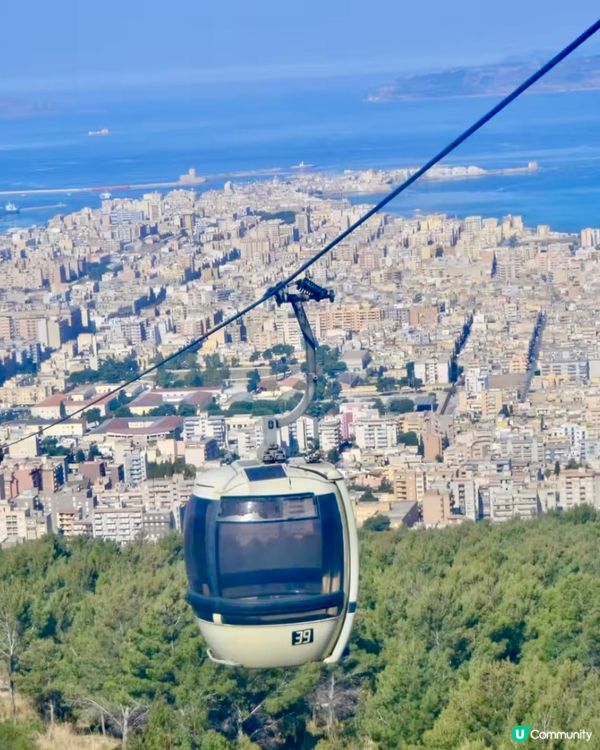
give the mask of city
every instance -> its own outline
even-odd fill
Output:
[[[51,533],[92,536],[121,542],[156,538],[181,527],[181,510],[189,498],[197,467],[217,466],[230,457],[255,458],[261,442],[261,415],[280,412],[304,389],[302,341],[296,322],[285,308],[264,307],[158,371],[125,388],[117,397],[101,398],[121,382],[177,350],[268,288],[355,220],[365,207],[323,195],[323,177],[305,173],[290,178],[226,184],[223,189],[197,193],[191,189],[104,200],[101,208],[55,217],[47,226],[15,229],[0,237],[1,268],[4,280],[0,311],[2,442],[13,444],[0,466],[0,545],[7,546]],[[383,214],[361,229],[314,268],[313,278],[335,290],[336,302],[307,310],[318,339],[322,374],[312,411],[282,433],[281,440],[291,455],[317,448],[347,476],[358,524],[439,527],[487,519],[495,523],[585,504],[600,508],[600,350],[595,292],[600,228],[583,228],[578,235],[555,231],[548,225],[527,228],[519,216],[454,218],[441,214],[418,214],[406,219]],[[52,424],[100,398],[87,412]]]

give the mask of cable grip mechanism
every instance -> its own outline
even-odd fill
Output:
[[[284,462],[287,456],[278,442],[278,431],[280,427],[292,424],[304,414],[314,397],[317,379],[317,363],[316,354],[318,343],[312,329],[303,305],[310,300],[319,302],[327,299],[332,303],[335,297],[334,291],[321,286],[307,276],[296,282],[296,292],[290,292],[285,288],[277,290],[274,296],[278,306],[287,303],[291,304],[295,316],[298,322],[304,342],[306,358],[306,387],[302,399],[291,411],[281,415],[263,418],[263,440],[259,457],[266,462]]]

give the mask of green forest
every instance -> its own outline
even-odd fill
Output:
[[[124,547],[85,538],[49,537],[0,552],[0,653],[9,704],[12,689],[15,701],[27,701],[37,712],[31,720],[5,718],[0,724],[1,750],[25,750],[38,747],[35,737],[55,722],[69,722],[80,734],[106,735],[111,747],[132,750],[342,750],[478,750],[517,747],[510,734],[516,723],[547,729],[593,731],[592,747],[600,747],[600,514],[585,506],[563,515],[548,514],[532,521],[493,526],[483,522],[442,530],[363,531],[359,612],[348,658],[333,669],[315,663],[296,670],[253,671],[216,666],[207,659],[191,611],[183,599],[186,587],[180,535]],[[563,740],[545,742],[545,748],[564,748]]]

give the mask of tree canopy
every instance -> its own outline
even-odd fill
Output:
[[[405,433],[402,432],[398,434],[397,440],[398,444],[403,444],[409,446],[419,446],[419,437],[417,433],[413,431],[409,431]]]
[[[384,525],[376,516],[361,535],[361,588],[350,654],[335,668],[314,663],[298,669],[262,670],[227,669],[209,662],[186,597],[181,537],[175,533],[155,543],[141,542],[122,547],[98,539],[51,537],[0,551],[0,657],[5,676],[11,675],[18,695],[26,697],[46,724],[53,718],[75,722],[80,732],[105,733],[130,750],[243,750],[342,749],[421,750],[503,750],[512,746],[511,728],[518,724],[600,732],[600,557],[598,551],[600,516],[592,507],[581,507],[569,512],[498,525],[472,524],[441,530],[380,530]],[[34,747],[28,739],[29,727],[0,722],[0,745],[9,748]]]
[[[397,399],[391,399],[388,404],[388,410],[393,413],[405,413],[414,411],[415,404],[411,399],[405,398],[401,398]]]
[[[214,387],[222,387],[230,376],[230,369],[218,354],[205,354],[203,369],[199,364],[197,351],[188,351],[176,357],[157,370],[155,382],[158,387],[165,388],[199,387],[203,386]]]
[[[132,355],[122,360],[118,360],[112,357],[110,357],[99,363],[98,369],[85,369],[81,371],[73,372],[69,375],[70,382],[74,384],[102,382],[113,383],[117,383],[139,375],[139,366],[137,360]]]

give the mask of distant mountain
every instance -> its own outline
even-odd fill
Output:
[[[498,96],[505,95],[534,72],[540,65],[542,61],[533,59],[529,61],[473,66],[458,67],[430,73],[401,75],[391,83],[382,87],[367,98],[374,102],[399,100],[481,96]],[[600,90],[600,55],[568,59],[538,83],[532,91],[538,93],[555,93],[569,91]]]

